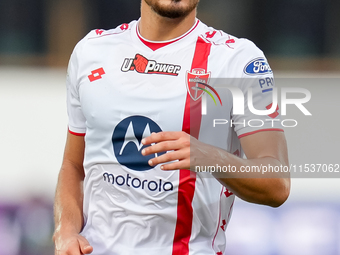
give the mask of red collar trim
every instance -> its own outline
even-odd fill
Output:
[[[173,39],[169,41],[161,42],[153,41],[149,41],[143,38],[142,37],[139,33],[138,28],[138,24],[136,27],[136,32],[139,39],[148,47],[154,51],[155,51],[158,49],[173,43],[178,41],[190,34],[198,25],[199,24],[199,20],[197,20],[195,25],[186,33],[180,37],[178,38]]]

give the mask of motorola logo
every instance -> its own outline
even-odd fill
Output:
[[[153,168],[147,163],[150,159],[160,155],[165,154],[165,152],[160,153],[146,156],[141,155],[141,150],[149,146],[144,146],[141,142],[142,139],[151,135],[152,132],[160,132],[162,131],[158,125],[154,121],[149,118],[142,116],[131,116],[124,119],[115,127],[112,138],[113,148],[115,156],[120,164],[123,165],[132,170],[140,171],[144,171],[149,170]]]

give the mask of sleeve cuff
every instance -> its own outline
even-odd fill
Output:
[[[69,129],[71,128],[68,128],[68,132],[73,135],[80,136],[84,136],[87,134],[85,132],[77,131],[79,130],[75,131]]]

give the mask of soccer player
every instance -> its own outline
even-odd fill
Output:
[[[278,120],[279,112],[272,98],[273,85],[272,72],[262,52],[250,41],[233,37],[223,32],[207,26],[196,18],[197,0],[141,0],[141,19],[107,31],[97,29],[91,32],[77,44],[69,62],[67,82],[67,99],[69,119],[69,128],[62,167],[60,171],[55,200],[55,254],[64,255],[94,254],[99,255],[126,255],[130,254],[149,255],[180,255],[189,254],[220,255],[224,253],[226,241],[225,230],[231,215],[235,195],[249,202],[277,207],[287,199],[290,187],[289,176],[278,173],[239,172],[247,167],[284,166],[288,165],[286,141]],[[254,108],[261,110],[276,108],[267,116],[256,116],[257,125],[248,103],[244,107],[244,114],[234,114],[233,92],[241,91],[246,97],[251,88]],[[233,166],[238,172],[229,171],[220,174],[195,171],[210,166]],[[231,78],[233,89],[217,90],[217,82],[214,78]],[[217,119],[234,125],[220,125]],[[201,112],[207,104],[207,114]],[[242,149],[248,158],[242,158]],[[220,103],[216,107],[212,99]]]

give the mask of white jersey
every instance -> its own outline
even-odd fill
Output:
[[[138,34],[138,20],[111,30],[94,30],[78,43],[73,53],[69,64],[67,84],[68,96],[69,131],[73,134],[85,136],[86,145],[84,163],[85,176],[84,185],[84,227],[81,234],[86,237],[94,248],[93,255],[127,255],[131,254],[148,255],[182,255],[187,254],[220,255],[224,253],[226,242],[225,231],[233,208],[234,194],[212,177],[210,173],[197,173],[188,170],[162,171],[159,166],[152,167],[146,162],[156,155],[142,156],[141,151],[144,147],[141,143],[142,138],[148,136],[153,132],[168,131],[184,131],[204,142],[241,156],[240,137],[264,130],[279,130],[275,122],[266,122],[262,125],[242,125],[253,117],[245,104],[244,115],[233,114],[233,99],[230,90],[214,89],[219,81],[213,78],[232,78],[234,85],[246,95],[249,87],[253,88],[253,104],[256,109],[266,110],[272,101],[272,73],[262,52],[250,41],[236,38],[209,27],[197,20],[194,26],[184,35],[171,41],[158,43],[145,40]],[[212,125],[215,119],[222,119],[225,124],[233,121],[235,125]],[[202,114],[202,100],[207,101],[206,114]],[[257,116],[256,119],[268,119],[268,116]],[[277,111],[269,117],[276,118]]]

